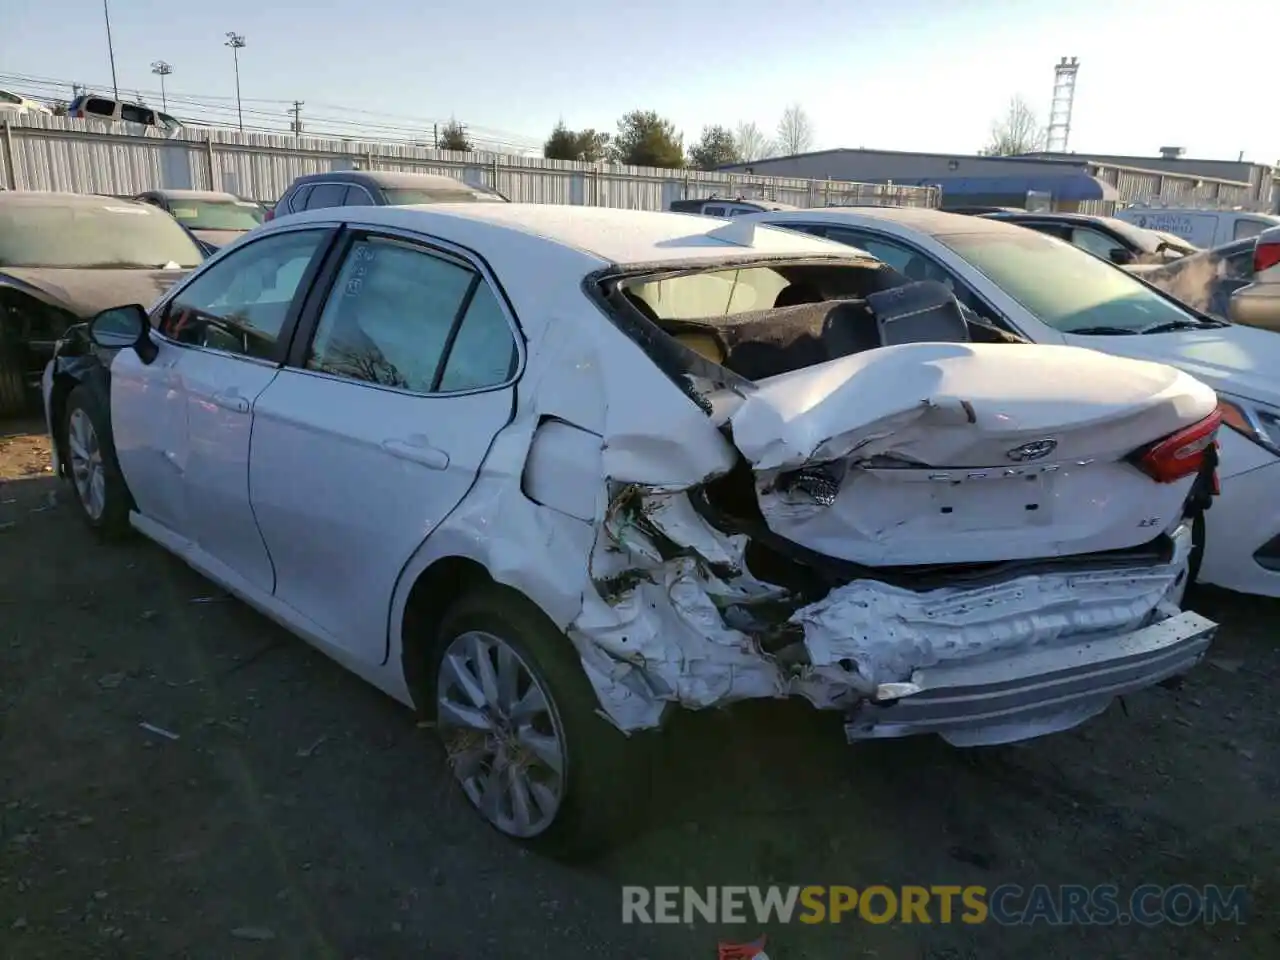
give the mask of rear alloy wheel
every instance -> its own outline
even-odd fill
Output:
[[[567,750],[562,724],[545,687],[512,646],[493,634],[472,630],[455,638],[443,653],[438,679],[437,722],[448,747],[451,767],[469,801],[501,832],[523,840],[544,833],[554,820],[564,799]]]
[[[108,419],[97,398],[88,387],[81,385],[72,390],[67,401],[64,428],[67,470],[76,494],[76,502],[83,517],[91,528],[105,538],[115,538],[128,531],[131,501],[117,462]]]
[[[599,703],[572,642],[523,596],[507,588],[490,585],[464,595],[447,611],[440,628],[430,686],[436,723],[453,775],[468,800],[490,825],[506,836],[562,860],[589,857],[611,842],[622,824],[635,825],[630,808],[643,792],[638,787],[646,752],[599,714]]]

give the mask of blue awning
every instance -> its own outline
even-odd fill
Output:
[[[904,185],[941,186],[945,195],[958,196],[1024,196],[1031,191],[1050,194],[1057,201],[1119,200],[1118,193],[1113,186],[1083,172],[1071,172],[980,177],[958,176],[946,176],[892,181]]]

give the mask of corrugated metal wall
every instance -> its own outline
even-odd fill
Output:
[[[1252,209],[1262,206],[1254,197],[1258,188],[1257,184],[1205,178],[1190,174],[1177,174],[1092,163],[1089,170],[1092,176],[1115,187],[1119,196],[1118,201],[1090,201],[1080,204],[1080,213],[1111,214],[1115,209],[1137,204],[1177,207],[1225,208],[1241,207]]]
[[[832,204],[889,204],[937,207],[940,199],[936,188],[915,187],[577,163],[489,153],[462,154],[403,145],[191,128],[170,137],[137,125],[67,118],[19,115],[4,122],[0,144],[0,185],[19,190],[50,190],[127,195],[158,188],[223,190],[265,202],[274,202],[298,175],[352,168],[445,174],[495,188],[514,201],[571,204],[657,210],[666,209],[671,200],[719,195],[771,200],[805,207]]]

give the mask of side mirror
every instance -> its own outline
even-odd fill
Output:
[[[1133,263],[1135,259],[1133,252],[1123,247],[1117,247],[1111,249],[1109,253],[1109,258],[1113,264],[1124,266]]]
[[[132,347],[144,363],[152,363],[158,352],[158,348],[150,336],[150,324],[146,310],[141,305],[133,304],[108,309],[97,314],[90,320],[88,330],[90,340],[96,345],[105,349],[122,349]]]

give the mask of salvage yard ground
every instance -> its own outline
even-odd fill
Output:
[[[1280,723],[1277,719],[1280,604],[1205,590],[1194,605],[1223,624],[1212,658],[1179,689],[1145,692],[1077,731],[1019,746],[963,753],[931,739],[846,746],[837,719],[794,704],[760,704],[679,719],[662,744],[650,822],[604,863],[573,870],[523,854],[484,825],[446,780],[440,751],[407,712],[141,539],[110,548],[95,545],[48,471],[48,451],[38,423],[0,424],[0,958],[105,958],[627,958],[714,960],[718,938],[750,940],[758,928],[622,926],[622,884],[1060,884],[1244,884],[1257,905],[1246,925],[1080,928],[839,924],[768,929],[772,960],[882,958],[1275,957],[1280,949]]]

